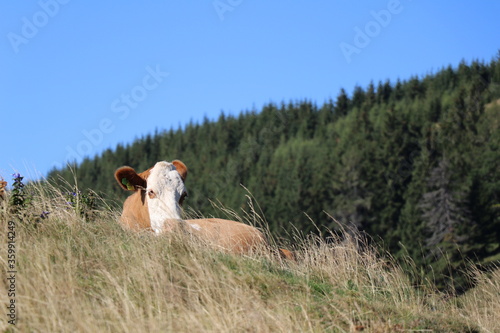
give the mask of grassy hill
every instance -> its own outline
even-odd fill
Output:
[[[327,241],[317,236],[297,237],[295,247],[297,262],[283,261],[264,248],[249,256],[235,256],[212,249],[184,235],[155,236],[150,233],[133,233],[122,229],[117,222],[119,212],[109,207],[94,209],[99,198],[83,193],[62,191],[45,182],[22,187],[22,179],[17,177],[18,183],[9,195],[10,206],[5,200],[0,206],[0,242],[2,277],[7,276],[8,239],[15,242],[14,252],[15,280],[0,279],[0,331],[9,332],[293,332],[405,332],[409,331],[436,332],[498,332],[500,307],[500,271],[481,272],[471,266],[470,276],[478,285],[462,296],[439,292],[430,280],[416,286],[410,281],[416,270],[404,269],[388,254],[378,252],[358,235],[348,232],[331,234]],[[261,216],[253,210],[244,221],[267,229]],[[15,325],[9,324],[5,308],[15,299]],[[9,295],[6,290],[14,290],[15,295]]]
[[[47,178],[77,184],[83,190],[90,188],[106,198],[119,201],[127,195],[113,180],[113,173],[119,166],[128,165],[139,171],[146,170],[160,160],[180,159],[189,167],[189,175],[186,183],[189,193],[185,205],[189,210],[207,216],[220,214],[210,202],[219,202],[243,215],[250,214],[246,189],[250,191],[259,204],[274,235],[286,238],[295,228],[306,234],[341,228],[353,228],[368,234],[404,264],[406,256],[410,255],[422,275],[414,283],[424,278],[433,278],[441,289],[466,289],[467,285],[461,274],[470,260],[482,265],[497,262],[500,255],[500,116],[500,105],[494,103],[500,96],[500,57],[488,63],[475,61],[447,67],[426,76],[355,87],[349,95],[343,88],[336,98],[319,105],[307,100],[265,105],[261,110],[245,111],[238,115],[222,115],[217,119],[190,123],[183,128],[154,132],[126,145],[121,145],[61,170],[53,170]],[[158,119],[159,126],[169,120],[167,111],[164,120]]]

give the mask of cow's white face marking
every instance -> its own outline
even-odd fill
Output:
[[[147,182],[146,197],[152,229],[157,233],[164,231],[165,222],[170,219],[181,219],[181,211],[180,202],[186,194],[186,189],[183,180],[173,164],[168,162],[157,162],[150,172]]]

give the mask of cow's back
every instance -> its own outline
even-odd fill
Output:
[[[186,223],[190,225],[191,228],[197,230],[194,232],[215,245],[235,253],[248,253],[258,248],[266,245],[267,243],[262,233],[257,228],[238,222],[229,220],[214,218],[203,219],[185,220]]]

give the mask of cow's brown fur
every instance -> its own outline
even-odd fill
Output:
[[[247,253],[260,246],[267,246],[267,243],[262,233],[256,228],[239,222],[215,218],[207,218],[205,219],[179,220],[174,219],[167,221],[165,231],[173,230],[179,228],[186,230],[190,233],[219,248],[235,253]],[[146,230],[152,230],[150,220],[147,204],[146,195],[147,180],[150,174],[151,168],[141,173],[136,173],[131,167],[121,167],[115,173],[115,178],[121,187],[126,190],[131,190],[135,191],[132,195],[128,197],[124,203],[122,215],[120,220],[123,226],[135,231]],[[187,174],[187,167],[180,161],[176,160],[172,162],[181,176],[182,180],[185,181]],[[279,249],[281,256],[286,258],[293,259],[293,255],[291,251]]]
[[[199,219],[185,220],[186,225],[185,227],[192,233],[207,241],[213,245],[230,251],[234,253],[247,253],[261,246],[266,246],[267,244],[263,234],[257,229],[249,225],[234,221],[215,218],[207,218],[205,219]]]
[[[7,183],[7,182],[0,179],[0,202],[4,200],[5,200],[6,196],[5,187],[6,189]]]
[[[127,198],[124,203],[122,215],[120,220],[123,226],[132,230],[137,231],[147,229],[151,229],[147,202],[145,199],[146,191],[145,193],[146,181],[150,173],[151,168],[141,173],[137,174],[133,168],[124,166],[118,169],[115,173],[115,178],[122,188],[126,190],[131,190],[121,181],[126,178],[132,185],[133,183],[135,193]]]

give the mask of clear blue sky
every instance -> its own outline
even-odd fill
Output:
[[[371,81],[406,79],[435,72],[447,65],[457,66],[462,59],[491,61],[500,47],[500,1],[421,1],[417,0],[345,1],[222,0],[218,1],[114,1],[41,0],[37,1],[2,1],[0,5],[0,129],[0,175],[10,182],[12,172],[17,171],[31,178],[46,174],[52,167],[64,165],[67,161],[97,154],[120,143],[130,143],[136,138],[155,131],[183,126],[190,121],[201,122],[203,118],[216,119],[221,111],[236,115],[241,111],[261,108],[265,103],[305,99],[321,104],[330,98],[335,98],[342,87],[350,94],[355,85],[365,86]]]

